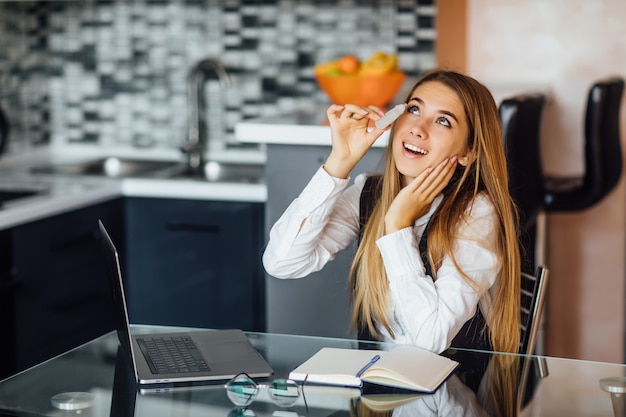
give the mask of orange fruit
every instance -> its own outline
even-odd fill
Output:
[[[359,69],[360,65],[360,61],[353,55],[345,55],[338,60],[337,67],[342,73],[347,74],[351,74],[356,73]]]

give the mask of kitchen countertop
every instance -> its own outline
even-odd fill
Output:
[[[309,111],[299,111],[288,114],[244,120],[235,126],[235,136],[238,141],[246,143],[277,144],[331,146],[330,130],[326,116],[326,106]],[[374,147],[385,147],[389,134],[386,132],[375,142]]]
[[[52,162],[72,161],[93,159],[96,155],[92,153],[71,152],[67,155],[62,155],[49,149],[41,149],[15,155],[4,155],[0,160],[0,190],[25,189],[42,190],[38,195],[5,202],[0,210],[0,230],[48,217],[120,197],[147,197],[249,202],[265,202],[267,198],[267,189],[265,183],[223,183],[189,179],[111,178],[105,176],[33,174],[31,168]],[[243,161],[258,161],[258,155],[253,157],[242,156]],[[153,158],[157,157],[167,160],[171,155],[149,155]]]

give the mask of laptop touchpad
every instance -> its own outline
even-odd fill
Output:
[[[258,353],[254,351],[250,344],[247,342],[241,342],[219,343],[211,344],[208,348],[203,351],[205,358],[211,365],[233,361],[240,361],[250,359],[255,356],[258,356]]]

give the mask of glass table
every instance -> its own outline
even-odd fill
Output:
[[[159,389],[141,390],[136,386],[127,359],[119,351],[118,337],[113,331],[84,345],[0,382],[0,416],[148,416],[152,417],[193,416],[376,416],[380,415],[435,416],[490,416],[497,415],[484,399],[488,393],[503,389],[502,377],[493,377],[494,363],[527,364],[530,371],[522,391],[523,403],[522,416],[614,416],[611,394],[620,398],[619,386],[612,394],[600,381],[622,380],[626,370],[626,365],[543,357],[525,357],[449,348],[445,354],[461,364],[456,372],[433,394],[423,395],[385,391],[373,386],[364,386],[362,390],[337,387],[303,386],[296,405],[287,408],[279,407],[270,401],[266,391],[262,389],[255,401],[247,408],[236,407],[228,398],[223,382],[180,387],[167,385]],[[323,347],[366,348],[386,349],[392,345],[360,342],[354,340],[258,333],[247,333],[254,346],[263,354],[275,371],[275,375],[266,381],[258,380],[261,385],[276,378],[286,378],[290,371]],[[170,332],[178,329],[169,327],[133,326],[133,332],[157,331]],[[503,404],[505,409],[512,404]]]

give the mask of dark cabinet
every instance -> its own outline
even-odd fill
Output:
[[[0,243],[4,257],[0,266],[0,287],[1,331],[9,337],[3,337],[3,352],[9,355],[0,371],[5,375],[26,368],[77,346],[113,329],[110,295],[103,265],[101,261],[101,248],[97,231],[97,220],[102,219],[117,239],[121,239],[123,235],[123,201],[119,199],[22,225],[0,233]]]
[[[141,323],[216,328],[237,328],[256,331],[265,331],[265,287],[261,261],[264,223],[264,203],[202,201],[148,198],[121,198],[0,231],[0,331],[3,335],[0,345],[0,379],[64,352],[114,329],[112,305],[97,222],[101,218],[120,252],[131,322]]]
[[[9,375],[17,371],[16,357],[17,347],[13,340],[17,330],[15,316],[15,304],[13,296],[17,283],[13,273],[12,231],[0,231],[0,331],[3,335],[0,344],[0,354],[3,359],[0,362],[0,380]]]
[[[130,319],[134,323],[219,328],[236,328],[259,331],[265,330],[265,298],[261,257],[262,253],[264,205],[260,203],[162,199],[156,198],[127,198],[125,202],[127,252],[123,261]]]

